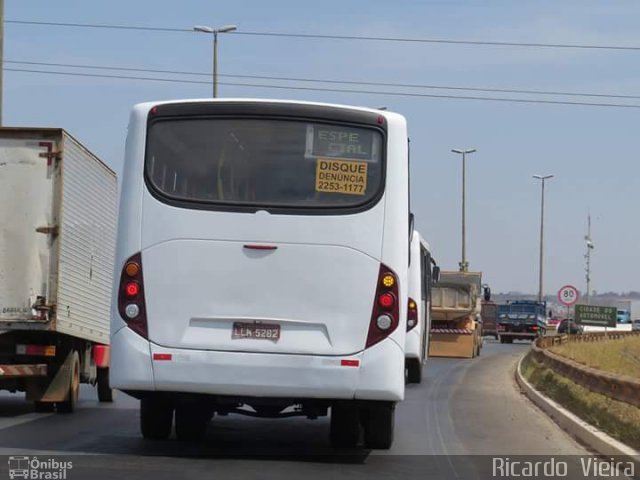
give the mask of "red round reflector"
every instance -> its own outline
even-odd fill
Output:
[[[379,305],[384,308],[389,308],[393,306],[395,301],[394,295],[388,292],[385,292],[380,295],[378,299]]]
[[[138,283],[134,282],[130,282],[126,284],[125,291],[127,296],[130,297],[134,297],[138,295],[140,291],[140,287]]]

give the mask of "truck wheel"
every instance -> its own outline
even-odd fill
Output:
[[[353,406],[335,405],[331,406],[330,425],[330,442],[332,447],[337,448],[350,448],[354,447],[358,444],[360,435],[360,413],[358,408]]]
[[[173,417],[174,409],[172,405],[164,399],[156,397],[146,397],[141,400],[140,407],[140,422],[141,432],[144,438],[160,440],[166,439],[170,436],[173,423]]]
[[[421,383],[422,377],[422,362],[418,359],[408,359],[406,362],[407,379],[408,383],[412,383],[417,384]]]
[[[109,368],[108,367],[104,368],[97,368],[97,390],[98,398],[100,402],[113,402],[115,395],[115,391],[110,387],[109,374]]]
[[[366,407],[367,411],[364,433],[365,447],[371,449],[389,449],[393,442],[394,434],[395,412],[395,403],[379,402]]]
[[[56,405],[58,413],[72,413],[76,410],[78,401],[80,385],[80,363],[78,354],[75,350],[72,354],[71,366],[70,385],[69,383],[68,399],[62,402],[57,402]]]
[[[190,404],[177,406],[175,413],[175,420],[176,436],[179,441],[197,441],[201,440],[205,437],[207,428],[212,416],[212,412],[203,406],[196,406]]]
[[[54,411],[55,403],[51,402],[34,401],[34,411],[37,413],[49,413]]]

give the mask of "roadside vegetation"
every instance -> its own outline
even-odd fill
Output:
[[[549,348],[550,351],[568,358],[587,366],[612,373],[630,376],[636,378],[640,378],[640,335],[631,337],[607,341],[587,342],[573,342],[562,345],[553,346]]]
[[[531,355],[527,355],[522,364],[522,372],[525,378],[540,392],[557,402],[588,423],[596,427],[629,446],[636,449],[640,449],[640,408],[628,404],[591,391],[556,373],[535,361]],[[603,348],[603,342],[597,342],[592,345]]]

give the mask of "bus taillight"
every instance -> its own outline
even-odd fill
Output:
[[[399,304],[396,300],[398,297],[398,283],[395,274],[386,266],[381,264],[378,277],[377,288],[371,317],[369,330],[365,348],[375,345],[391,334],[398,327],[399,311]]]
[[[418,322],[418,318],[417,305],[415,301],[410,297],[408,302],[407,319],[407,331],[409,331],[416,326]]]
[[[136,282],[128,282],[125,287],[126,295],[131,298],[135,298],[139,293],[140,289],[138,283]]]
[[[118,295],[118,307],[121,318],[126,322],[129,328],[143,337],[147,339],[148,335],[142,269],[141,254],[137,253],[127,260],[122,270]]]
[[[378,302],[381,307],[385,309],[389,309],[392,308],[395,302],[395,298],[393,294],[389,292],[385,292],[381,294],[380,294],[378,298]]]

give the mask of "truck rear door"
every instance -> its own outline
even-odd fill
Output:
[[[50,153],[56,150],[56,142],[36,134],[14,129],[0,129],[0,331],[3,323],[22,321],[45,321],[32,307],[38,302],[44,304],[50,301],[50,296],[55,294],[51,287],[50,276],[52,272],[51,253],[57,220],[54,205],[55,175],[55,161]]]

